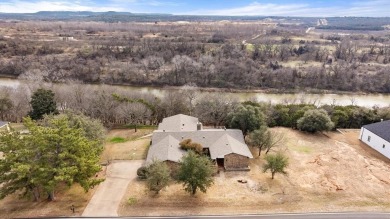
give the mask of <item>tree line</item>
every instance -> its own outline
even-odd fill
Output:
[[[34,92],[42,88],[52,91],[52,95],[55,102],[55,109],[60,112],[70,110],[82,113],[92,118],[100,120],[107,127],[122,126],[128,124],[151,125],[157,125],[163,118],[181,113],[198,117],[207,126],[219,127],[228,126],[231,120],[229,116],[232,112],[240,112],[244,105],[254,107],[253,111],[259,111],[265,119],[265,124],[271,127],[278,126],[298,128],[298,121],[307,110],[320,109],[324,110],[334,124],[334,128],[359,128],[363,125],[384,120],[390,119],[390,107],[376,107],[370,108],[353,105],[344,106],[332,105],[318,105],[306,102],[290,104],[272,104],[264,102],[248,101],[242,103],[220,92],[200,93],[196,86],[186,85],[177,90],[168,90],[162,95],[157,96],[153,94],[137,92],[127,89],[103,85],[95,86],[73,83],[64,84],[39,84],[29,83],[28,85],[22,84],[16,88],[1,87],[0,96],[0,119],[12,122],[21,122],[26,115],[35,116],[30,113],[35,102],[30,102]],[[37,105],[43,105],[38,100]]]

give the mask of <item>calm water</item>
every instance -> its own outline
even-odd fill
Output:
[[[377,106],[382,107],[386,106],[390,106],[390,95],[384,94],[369,94],[365,95],[357,94],[310,94],[306,93],[292,94],[272,94],[257,92],[240,92],[234,93],[228,92],[224,92],[224,94],[237,99],[241,101],[250,100],[255,100],[274,103],[280,103],[293,102],[300,103],[301,101],[308,102],[314,102],[317,104],[327,104],[346,105],[350,105],[352,102],[356,105],[370,107]],[[118,86],[114,85],[112,86],[117,87],[143,93],[150,93],[160,97],[164,96],[170,90],[163,88],[144,87],[122,86]],[[0,78],[0,86],[5,86],[14,88],[19,86],[22,82],[16,79]],[[90,86],[102,86],[100,85],[87,85]],[[207,91],[202,91],[202,93],[207,93]]]

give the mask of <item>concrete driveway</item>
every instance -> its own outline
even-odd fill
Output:
[[[106,180],[99,185],[94,195],[83,212],[82,216],[86,217],[97,216],[118,216],[117,210],[130,181],[131,181],[137,177],[137,169],[142,166],[143,160],[136,160],[134,161],[116,161],[112,163],[107,167],[107,171]]]

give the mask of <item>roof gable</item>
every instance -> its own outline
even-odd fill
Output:
[[[225,134],[217,140],[216,139],[215,143],[210,146],[210,150],[211,158],[213,159],[220,158],[224,158],[225,155],[230,154],[232,153],[242,155],[251,158],[253,157],[246,144],[234,138],[228,134]]]
[[[198,118],[181,114],[165,118],[163,120],[158,126],[158,130],[175,131],[196,131],[197,129],[197,125],[199,122]]]
[[[147,163],[150,163],[155,159],[163,161],[169,160],[170,161],[179,162],[181,158],[186,152],[180,148],[179,141],[171,135],[167,135],[167,136],[157,143],[150,146],[147,157]]]
[[[363,126],[364,128],[368,130],[385,140],[389,142],[390,142],[390,120],[386,120],[388,121],[379,122]]]

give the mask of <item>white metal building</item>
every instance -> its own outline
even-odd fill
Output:
[[[384,121],[367,125],[366,125],[361,128],[360,135],[360,140],[368,145],[385,156],[390,159],[390,120],[386,120],[388,121]]]

